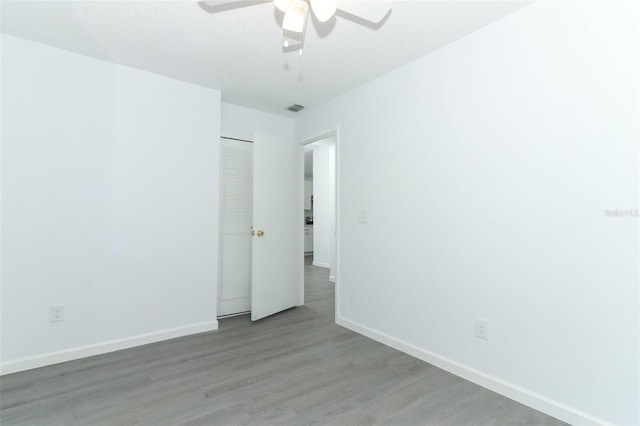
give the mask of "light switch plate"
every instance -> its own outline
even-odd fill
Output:
[[[52,322],[56,322],[63,321],[64,319],[64,306],[62,305],[59,305],[55,306],[51,306],[50,309],[49,321]]]
[[[359,210],[358,215],[358,222],[361,223],[368,223],[368,211],[366,210]]]

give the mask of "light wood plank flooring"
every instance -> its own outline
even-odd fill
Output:
[[[290,310],[255,323],[245,316],[221,320],[219,330],[14,374],[2,377],[0,419],[3,426],[20,425],[295,425],[448,425],[459,426],[482,425],[559,425],[563,423],[395,350],[335,325],[333,308],[334,294],[333,285],[328,282],[328,270],[307,264],[306,269],[306,306]]]

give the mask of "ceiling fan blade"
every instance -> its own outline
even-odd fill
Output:
[[[384,19],[391,9],[391,0],[337,0],[337,8],[347,13],[373,23],[378,23]]]
[[[198,3],[200,3],[201,7],[206,10],[212,12],[227,10],[255,5],[266,2],[271,0],[202,0]]]

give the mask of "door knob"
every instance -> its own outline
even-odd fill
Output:
[[[256,236],[261,237],[264,235],[264,231],[260,230],[257,230],[256,232]]]

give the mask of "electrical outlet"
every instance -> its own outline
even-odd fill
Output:
[[[475,321],[475,336],[482,339],[488,340],[488,320],[480,318],[476,318]]]
[[[56,322],[63,321],[64,319],[64,306],[62,305],[58,305],[56,306],[51,306],[50,308],[50,312],[49,321],[52,322]]]

